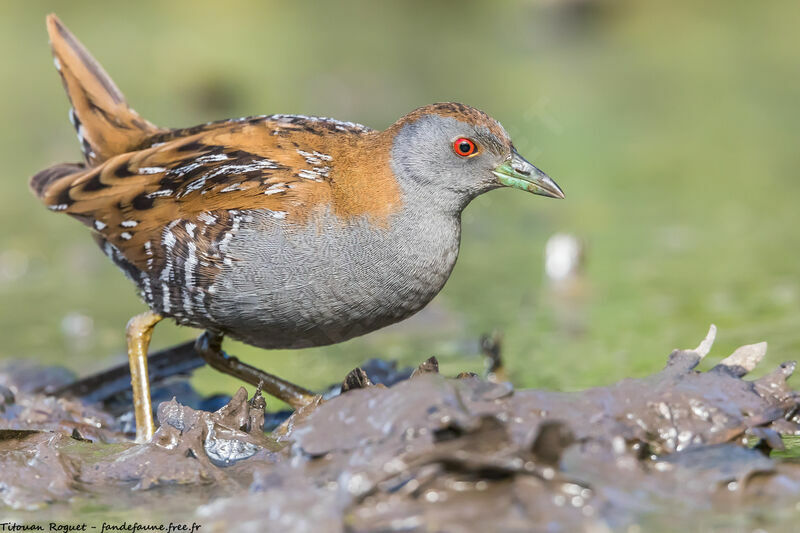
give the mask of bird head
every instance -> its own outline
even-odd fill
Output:
[[[469,106],[453,103],[441,103],[420,108],[402,118],[386,131],[391,134],[391,160],[394,173],[407,191],[420,191],[430,196],[431,201],[441,200],[461,209],[477,195],[499,187],[510,187],[553,198],[564,198],[564,193],[553,180],[518,153],[505,129],[495,120],[483,112]]]

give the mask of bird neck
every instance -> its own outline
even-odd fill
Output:
[[[378,141],[375,152],[386,158],[385,168],[389,169],[402,194],[403,207],[409,206],[414,212],[448,216],[455,219],[459,219],[463,209],[483,190],[477,189],[473,191],[460,189],[452,185],[456,182],[440,168],[435,155],[415,149],[403,143],[402,134],[398,135],[395,126],[375,135]]]

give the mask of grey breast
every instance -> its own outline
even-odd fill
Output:
[[[241,228],[233,238],[229,248],[232,260],[215,280],[208,308],[216,326],[231,337],[265,348],[293,348],[324,345],[343,341],[404,319],[422,308],[440,291],[450,274],[457,258],[460,235],[459,216],[403,210],[391,216],[386,227],[377,227],[366,218],[344,223],[329,212],[322,212],[300,230],[270,212],[252,211],[253,222]]]

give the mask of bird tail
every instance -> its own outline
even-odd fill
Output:
[[[69,114],[71,122],[76,129],[86,164],[62,163],[46,169],[33,176],[30,181],[30,186],[35,195],[42,200],[52,192],[67,187],[89,167],[96,166],[111,157],[137,149],[149,138],[156,134],[166,131],[145,120],[129,107],[123,95],[103,69],[76,38],[54,14],[49,14],[46,21],[55,65],[62,79],[71,107]]]
[[[145,120],[129,107],[123,95],[100,65],[54,14],[49,14],[46,20],[55,65],[61,77],[71,105],[70,119],[76,129],[85,159],[90,166],[96,165],[115,155],[127,152],[140,147],[145,140],[155,134],[165,131]]]
[[[37,197],[44,200],[44,198],[52,184],[64,177],[82,173],[86,168],[84,164],[80,163],[62,163],[41,171],[34,175],[30,180],[30,188]]]

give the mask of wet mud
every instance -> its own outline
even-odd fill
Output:
[[[766,344],[743,346],[706,373],[694,369],[712,347],[715,328],[696,349],[673,351],[662,371],[642,379],[627,379],[611,386],[570,393],[514,389],[511,385],[466,374],[451,379],[439,374],[435,359],[429,359],[412,372],[374,363],[346,375],[341,386],[290,416],[270,432],[265,432],[265,399],[241,389],[223,407],[213,412],[185,406],[173,399],[158,405],[159,428],[151,442],[139,445],[130,442],[124,418],[74,399],[50,395],[47,388],[29,386],[27,379],[51,379],[50,390],[59,390],[69,378],[13,369],[0,374],[0,514],[23,523],[56,518],[87,521],[113,516],[146,521],[197,521],[208,531],[265,531],[617,531],[636,525],[647,530],[784,527],[800,518],[800,463],[773,457],[788,435],[800,435],[800,396],[786,383],[796,365],[787,362],[758,380],[743,379],[765,357]]]

